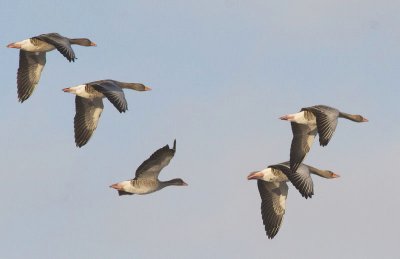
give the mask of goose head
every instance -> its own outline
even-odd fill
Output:
[[[168,185],[183,186],[188,186],[188,184],[181,179],[180,178],[177,178],[173,179],[169,181],[167,181]]]
[[[86,47],[93,46],[97,46],[97,44],[86,38],[79,38],[75,39],[70,39],[70,43],[73,44],[74,44],[82,46],[88,46]]]

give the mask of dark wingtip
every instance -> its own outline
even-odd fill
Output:
[[[301,195],[306,199],[310,198],[311,200],[313,193],[309,194],[307,194]]]
[[[126,192],[124,191],[118,190],[118,194],[119,196],[126,195],[133,195],[133,193]]]
[[[173,150],[176,150],[176,139],[174,139]]]
[[[26,96],[20,95],[22,96],[18,96],[18,100],[21,104],[22,103],[28,99],[29,97],[30,96]]]
[[[326,142],[320,142],[320,146],[324,147],[328,145],[328,143]]]
[[[86,144],[87,143],[83,143],[79,142],[81,143],[76,142],[76,147],[80,148]]]

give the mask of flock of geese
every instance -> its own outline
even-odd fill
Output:
[[[248,175],[248,180],[257,179],[258,188],[261,198],[261,213],[267,236],[271,239],[277,234],[281,225],[285,212],[288,189],[286,182],[290,181],[301,194],[304,198],[311,198],[314,193],[312,178],[310,174],[314,174],[326,178],[330,179],[339,177],[339,175],[327,170],[321,170],[308,165],[302,164],[313,143],[314,139],[318,132],[320,145],[325,146],[329,143],[335,131],[338,122],[338,118],[345,118],[357,122],[369,122],[364,116],[344,113],[334,108],[323,105],[318,105],[310,107],[303,108],[297,113],[285,115],[279,119],[290,121],[293,134],[290,151],[290,161],[285,162],[269,166],[265,169],[253,172]]]
[[[314,193],[314,189],[311,174],[330,179],[340,176],[328,170],[321,170],[302,163],[310,149],[317,134],[321,146],[326,146],[330,141],[337,126],[338,118],[343,118],[357,122],[368,122],[363,116],[344,113],[334,108],[323,105],[317,105],[310,107],[303,108],[297,113],[285,115],[279,119],[290,121],[293,134],[289,161],[269,166],[265,169],[248,174],[247,180],[256,179],[261,199],[261,213],[267,236],[271,239],[278,233],[285,213],[285,205],[288,192],[288,186],[286,182],[290,181],[305,199],[311,198]],[[120,113],[126,112],[128,108],[123,89],[130,89],[138,91],[148,91],[152,88],[139,83],[128,83],[107,79],[86,83],[63,89],[64,92],[75,94],[75,104],[74,131],[76,147],[81,147],[87,144],[97,127],[99,119],[103,109],[103,98],[107,98]],[[70,62],[75,61],[76,57],[71,45],[90,46],[97,46],[91,40],[84,38],[71,39],[56,33],[47,33],[7,45],[7,47],[20,49],[19,66],[17,74],[17,86],[18,98],[21,103],[25,101],[30,97],[40,81],[41,74],[46,63],[46,52],[56,49]],[[169,164],[176,151],[176,139],[172,148],[167,145],[157,150],[137,168],[134,179],[128,180],[113,184],[110,187],[118,191],[118,195],[148,194],[172,185],[181,186],[187,185],[182,179],[178,178],[167,181],[160,181],[158,177],[162,169]]]

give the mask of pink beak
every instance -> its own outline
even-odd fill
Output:
[[[340,175],[333,173],[332,173],[331,177],[334,178],[339,178],[340,176]]]
[[[21,45],[19,44],[13,43],[11,43],[7,45],[7,48],[15,48],[20,49],[21,47]]]
[[[247,178],[249,180],[256,179],[260,179],[265,175],[261,172],[257,171],[255,172],[253,172],[249,174]]]
[[[289,121],[294,119],[294,116],[290,115],[285,115],[281,117],[278,119],[285,120],[289,120]]]
[[[108,187],[113,188],[117,190],[122,190],[122,186],[118,183],[114,184]]]
[[[97,44],[93,42],[91,42],[90,46],[97,46]]]
[[[61,90],[65,92],[70,92],[70,89],[69,88],[65,88]]]
[[[149,91],[153,89],[147,86],[145,86],[144,91]]]
[[[363,118],[363,122],[368,122],[369,120],[365,118]]]

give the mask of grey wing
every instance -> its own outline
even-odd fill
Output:
[[[168,165],[170,161],[173,157],[176,151],[176,140],[174,140],[174,145],[172,149],[167,145],[161,148],[156,151],[136,169],[135,179],[140,178],[158,178],[158,176],[162,169]]]
[[[125,98],[123,90],[113,81],[111,80],[104,80],[102,81],[98,81],[89,83],[87,84],[91,86],[96,90],[104,94],[107,98],[115,107],[120,113],[124,112],[128,109],[127,102]]]
[[[19,66],[17,76],[17,82],[18,98],[21,103],[30,97],[35,89],[41,77],[41,73],[45,65],[46,61],[46,52],[28,52],[20,49]]]
[[[314,193],[313,184],[309,169],[306,165],[302,164],[301,163],[294,174],[290,170],[290,161],[278,164],[269,166],[269,167],[278,169],[282,171],[301,194],[301,195],[307,199],[307,198],[311,198]]]
[[[338,120],[339,111],[337,109],[322,105],[317,105],[319,106],[315,106],[307,108],[305,108],[313,112],[316,117],[317,126],[319,137],[319,141],[321,146],[327,146],[332,137],[334,133],[337,126]]]
[[[76,108],[76,113],[74,118],[74,122],[75,142],[77,147],[81,147],[87,143],[91,137],[93,133],[97,127],[99,119],[103,109],[103,104],[101,98],[97,98],[89,99],[76,96],[75,100]]]
[[[291,121],[291,124],[293,135],[290,152],[290,167],[292,172],[296,172],[297,169],[302,162],[309,151],[311,147],[315,137],[317,131],[316,127],[310,127],[309,125],[299,124]]]
[[[285,213],[286,200],[288,192],[288,187],[286,182],[267,182],[262,180],[258,180],[257,183],[261,199],[261,210],[262,218],[266,233],[268,238],[272,239],[278,232],[282,223],[283,217]]]
[[[46,34],[42,34],[38,36],[34,37],[35,38],[36,38],[52,45],[65,57],[67,58],[69,62],[74,61],[75,61],[76,57],[68,38],[64,37],[57,33],[50,33]]]

